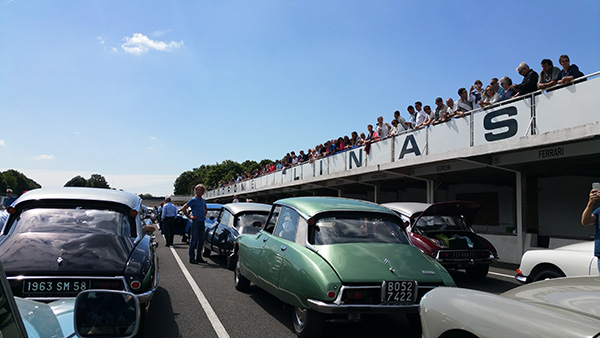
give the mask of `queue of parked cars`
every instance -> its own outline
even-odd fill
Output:
[[[600,337],[600,283],[592,241],[551,250],[533,250],[525,253],[515,278],[527,284],[499,295],[457,288],[447,269],[465,269],[468,275],[477,279],[486,278],[490,264],[498,260],[497,251],[490,242],[475,233],[471,226],[479,205],[470,202],[458,201],[431,204],[417,203],[388,203],[381,205],[364,201],[330,197],[300,197],[278,200],[271,205],[256,203],[208,204],[204,256],[215,254],[224,257],[227,268],[234,270],[234,288],[247,293],[252,282],[292,307],[291,326],[299,337],[318,336],[326,320],[340,318],[355,320],[365,313],[402,313],[412,325],[421,327],[424,338],[537,336]],[[151,213],[143,207],[138,196],[115,190],[84,188],[35,189],[22,196],[1,214],[0,257],[0,313],[11,313],[0,332],[11,337],[70,337],[75,336],[132,337],[140,334],[140,322],[158,285],[157,245],[147,223],[152,223]],[[107,304],[120,308],[121,318],[107,314]],[[91,314],[104,313],[102,319]]]

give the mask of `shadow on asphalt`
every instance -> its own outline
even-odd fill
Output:
[[[331,317],[326,321],[322,337],[347,337],[351,338],[366,337],[399,337],[416,338],[421,337],[421,330],[412,328],[403,314],[378,314],[376,315],[363,315],[360,320],[354,321],[339,317]],[[290,330],[290,336],[295,336],[293,329],[292,319],[292,308],[267,292],[252,284],[247,293],[253,300],[275,319]],[[267,332],[263,337],[271,337]]]
[[[158,287],[151,301],[150,307],[148,311],[144,325],[143,337],[152,338],[177,338],[181,337],[175,318],[180,314],[174,313],[171,304],[171,299],[168,291],[160,287]],[[160,325],[156,325],[156,323],[161,323]]]

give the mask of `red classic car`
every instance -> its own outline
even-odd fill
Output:
[[[404,202],[386,203],[382,205],[398,213],[404,221],[412,243],[419,248],[426,254],[434,258],[447,268],[464,269],[471,278],[482,279],[486,277],[491,263],[498,260],[497,250],[489,241],[474,232],[471,227],[474,217],[480,208],[480,204],[464,201],[453,201],[432,204],[411,202]]]

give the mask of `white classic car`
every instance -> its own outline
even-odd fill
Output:
[[[485,338],[516,337],[522,338],[555,337],[567,338],[576,337],[600,337],[600,277],[577,277],[557,278],[524,285],[498,295],[462,288],[435,288],[423,297],[420,304],[420,316],[422,324],[422,334],[424,338],[471,338],[476,337]]]
[[[522,257],[520,266],[515,277],[519,282],[528,283],[538,281],[550,278],[562,277],[595,275],[599,275],[598,268],[597,257],[594,256],[594,241],[589,241],[565,246],[554,249],[546,250],[528,250]]]

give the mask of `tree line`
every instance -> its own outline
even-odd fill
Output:
[[[12,189],[13,193],[18,196],[27,191],[38,188],[42,188],[40,184],[29,178],[25,174],[13,169],[11,169],[0,173],[0,192],[3,193],[8,189]],[[88,180],[79,175],[72,178],[72,179],[65,183],[64,187],[89,187],[110,189],[109,184],[103,176],[98,174],[93,174]]]
[[[240,163],[230,160],[226,160],[221,163],[217,163],[214,165],[203,165],[197,168],[181,173],[179,177],[175,180],[174,187],[174,195],[191,195],[194,187],[198,184],[202,184],[209,189],[213,189],[218,187],[221,182],[229,182],[245,172],[250,173],[272,162],[271,160],[265,159],[259,162],[247,160],[240,164]]]

